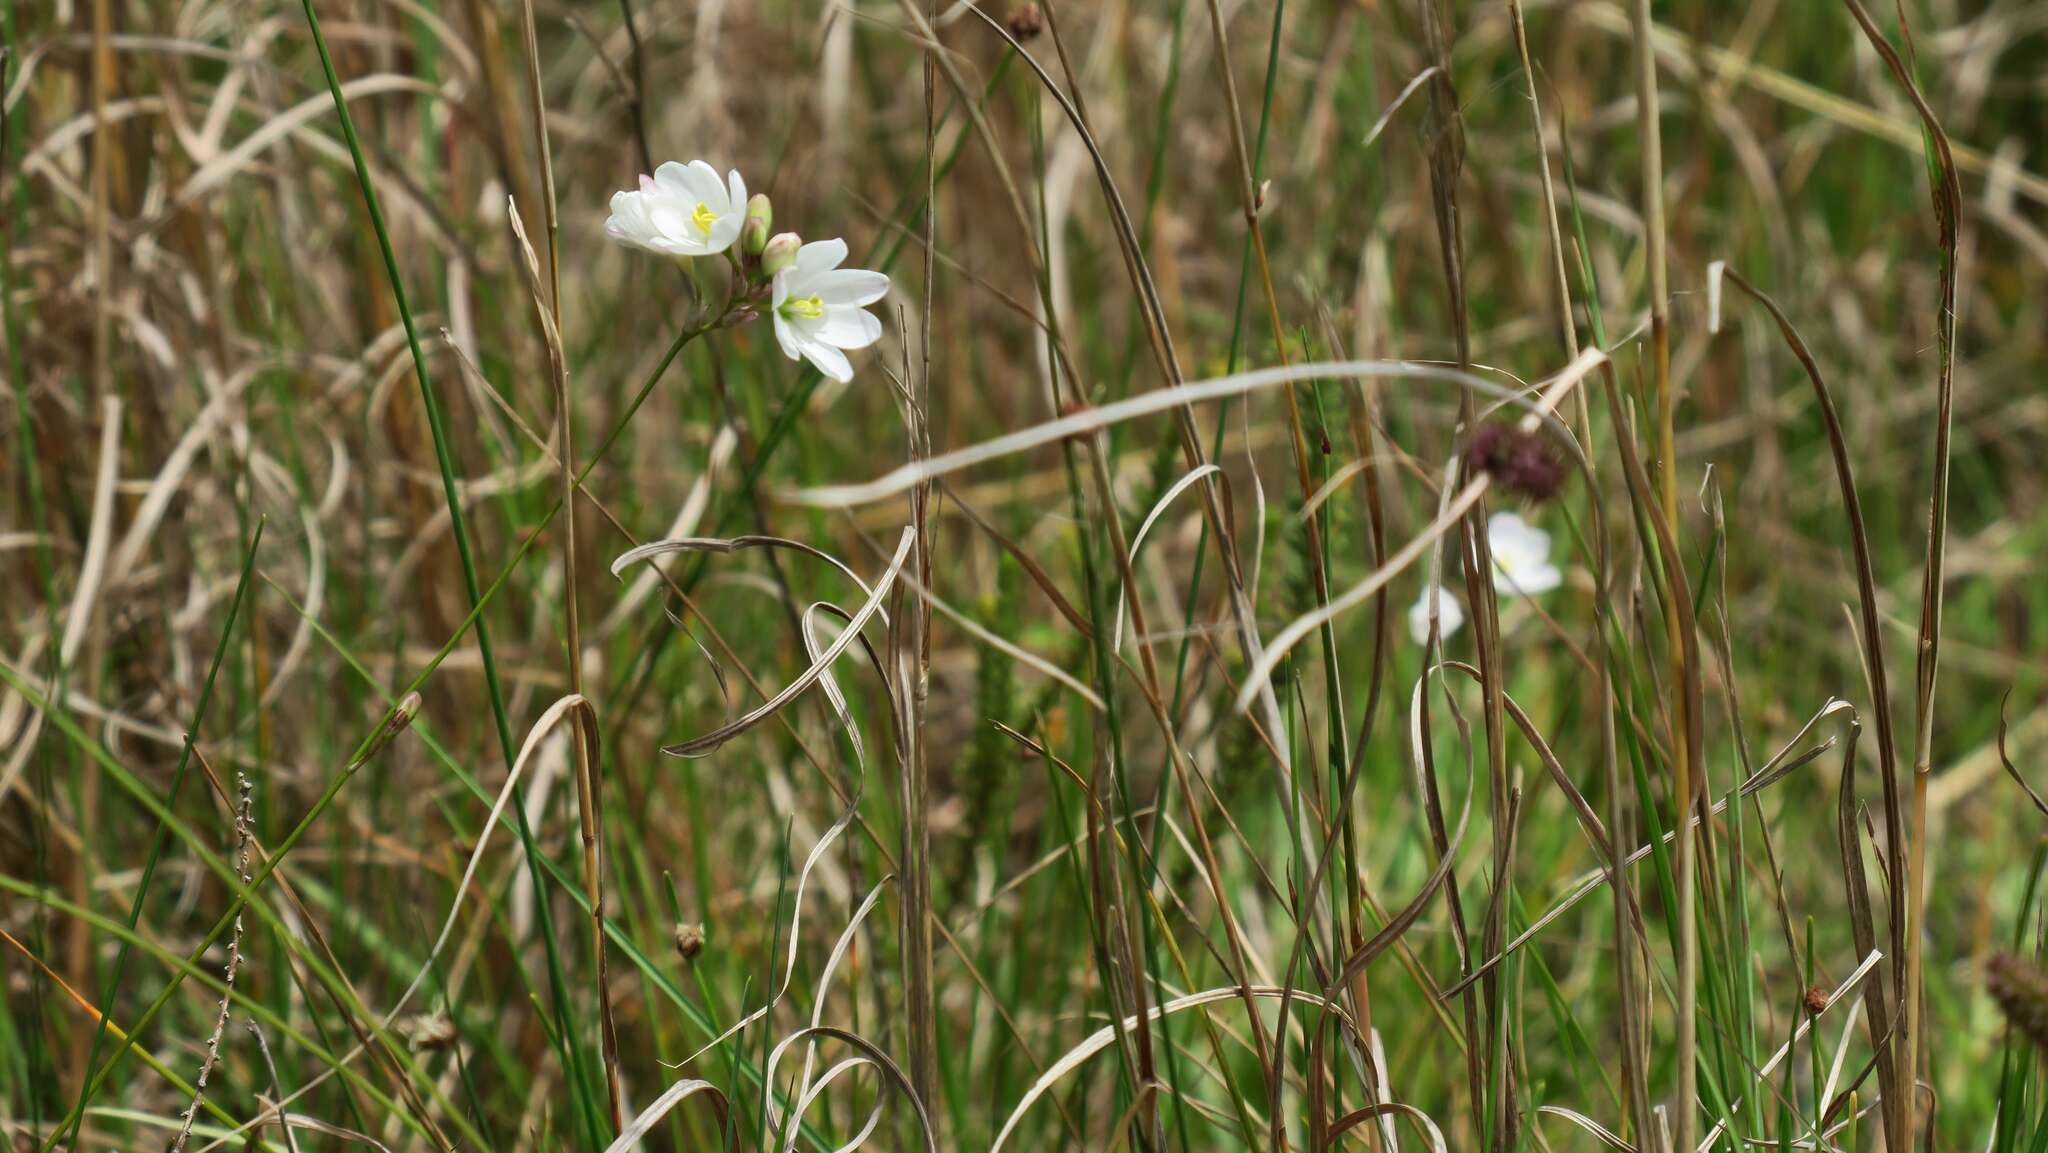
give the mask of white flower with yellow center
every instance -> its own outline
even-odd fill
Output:
[[[1521,516],[1511,511],[1492,514],[1488,523],[1488,541],[1494,567],[1493,581],[1496,592],[1524,596],[1540,594],[1557,588],[1562,582],[1562,573],[1549,560],[1550,538],[1548,533],[1527,523]]]
[[[870,346],[882,335],[881,321],[863,307],[884,298],[890,285],[886,274],[867,270],[838,268],[849,252],[841,238],[802,244],[789,264],[774,271],[772,292],[773,326],[782,350],[792,359],[806,359],[827,377],[842,383],[852,380],[852,366],[845,352]]]
[[[734,169],[723,182],[708,163],[697,159],[686,166],[672,161],[661,164],[652,177],[642,175],[639,190],[617,191],[611,201],[611,214],[606,223],[606,234],[617,242],[678,258],[717,255],[731,246],[740,235],[749,198],[741,175]]]

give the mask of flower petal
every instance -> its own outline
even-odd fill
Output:
[[[748,202],[748,193],[745,181],[737,169],[729,170],[727,190],[729,198],[724,210],[735,215],[743,213]]]
[[[686,166],[666,163],[657,170],[657,182],[678,199],[686,202],[682,206],[684,212],[692,211],[697,204],[706,204],[715,211],[722,211],[728,207],[726,184],[709,164],[702,160],[694,160]]]
[[[792,269],[802,294],[810,294],[810,282],[813,277],[838,267],[848,256],[848,247],[843,239],[835,238],[827,240],[809,242],[800,247]]]
[[[792,360],[802,360],[802,353],[799,337],[793,326],[777,311],[773,316],[773,327],[777,340],[785,355]]]
[[[828,306],[840,305],[863,306],[876,302],[886,295],[890,285],[890,278],[883,273],[860,269],[835,269],[820,274],[810,281],[811,290]]]
[[[674,161],[665,161],[656,168],[651,180],[643,184],[643,188],[655,194],[682,198],[690,195],[689,180],[689,168],[684,164]]]
[[[1548,532],[1531,525],[1515,512],[1500,512],[1492,515],[1488,523],[1488,538],[1491,551],[1502,558],[1502,566],[1511,570],[1519,567],[1544,563],[1548,557],[1551,543]]]
[[[611,199],[611,214],[605,223],[606,234],[616,240],[629,244],[640,245],[654,232],[646,211],[645,199],[639,192],[619,191]]]
[[[828,308],[826,316],[811,329],[809,335],[814,339],[841,349],[853,350],[868,347],[881,337],[883,329],[881,321],[871,313],[857,308]]]
[[[1435,591],[1439,600],[1438,617],[1441,638],[1447,639],[1461,629],[1465,617],[1460,603],[1439,585]],[[1417,644],[1427,644],[1429,617],[1429,599],[1432,590],[1425,588],[1408,611],[1408,623],[1411,636]]]
[[[703,243],[704,251],[708,253],[716,253],[723,252],[735,242],[744,224],[744,217],[738,213],[729,212],[715,218],[709,232]]]
[[[658,197],[647,208],[647,214],[653,231],[662,237],[672,241],[690,243],[698,239],[690,223],[689,211],[672,197]]]
[[[1533,596],[1553,590],[1560,586],[1563,578],[1560,570],[1546,561],[1512,569],[1496,568],[1494,582],[1496,591],[1512,595]]]
[[[853,375],[851,363],[845,353],[836,348],[815,340],[803,342],[802,349],[804,356],[826,376],[840,383],[850,382]]]

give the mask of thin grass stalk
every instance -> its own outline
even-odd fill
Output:
[[[1184,599],[1181,640],[1177,646],[1173,690],[1167,708],[1169,717],[1178,717],[1182,709],[1189,655],[1192,651],[1201,584],[1213,529],[1206,516],[1199,528]],[[1168,126],[1166,114],[1179,78],[1179,51],[1188,0],[1175,9],[1167,90],[1163,95],[1154,147],[1152,181],[1147,190],[1147,222],[1153,222],[1163,169]],[[1250,234],[1242,242],[1225,372],[1235,372],[1240,365],[1244,319],[1244,305],[1250,270]],[[1262,171],[1278,70],[1269,66],[1262,95],[1258,129],[1251,156],[1254,184]],[[1208,451],[1208,458],[1221,456],[1231,405],[1227,398],[1219,404],[1216,425]],[[1270,34],[1269,61],[1277,54],[1281,27],[1276,18]],[[1193,822],[1200,826],[1199,799],[1190,795],[1186,801]],[[1249,1016],[1254,1035],[1263,1046],[1263,1024],[1256,1013]],[[1163,821],[1154,831],[1153,854],[1156,859],[1164,825]],[[1262,1075],[1268,1074],[1272,1066],[1262,1061]],[[1187,781],[1176,776],[1175,782],[1185,787]],[[1162,452],[1170,454],[1170,449],[1162,444]],[[1129,391],[1127,367],[1125,393]],[[1248,985],[1244,994],[1250,1004]]]
[[[29,398],[31,394],[23,348],[23,328],[17,302],[15,262],[19,208],[26,202],[26,179],[17,166],[10,174],[8,162],[14,159],[14,118],[0,95],[0,325],[4,327],[8,381],[15,408],[16,463],[28,505],[28,523],[38,538],[34,554],[37,580],[44,596],[44,635],[56,637],[60,615],[49,514],[43,489],[42,462]],[[63,983],[61,977],[40,967],[32,977],[33,1047],[24,1057],[32,1078],[39,1069],[54,1077],[56,1064],[43,1027],[47,1012],[46,991],[49,982]],[[18,751],[36,759],[32,784],[39,809],[51,812],[52,790],[51,756],[45,747]],[[49,876],[49,820],[32,821],[34,874],[40,883]],[[13,2],[0,0],[0,34],[9,46],[19,43]],[[17,54],[9,51],[0,62],[0,94],[11,91],[17,68]],[[36,946],[47,951],[49,938],[48,912],[39,906],[35,926]],[[63,665],[60,645],[50,649],[50,667],[61,698]],[[30,1120],[39,1130],[43,1122],[41,1094],[30,1094]],[[13,783],[0,779],[0,801]],[[15,740],[34,739],[24,734]]]
[[[89,220],[94,266],[91,383],[92,396],[105,405],[115,400],[113,377],[113,261],[111,184],[116,152],[106,104],[116,82],[117,59],[112,46],[112,0],[92,0],[92,63],[88,79],[91,89],[92,140]],[[99,774],[88,759],[80,768],[75,799],[81,836],[86,843],[94,842],[99,811]],[[93,970],[84,933],[72,939],[72,954],[68,963],[76,982],[87,985]],[[80,859],[73,867],[76,897],[82,902],[88,898],[91,881],[86,860]],[[82,1067],[87,1083],[91,1077],[92,1055],[101,1035],[97,1030]],[[17,42],[9,42],[10,57]],[[68,687],[68,677],[59,688]]]
[[[90,71],[92,132],[89,224],[94,262],[94,293],[92,386],[95,397],[112,394],[113,315],[112,266],[114,255],[111,226],[111,166],[114,162],[114,137],[107,115],[107,99],[115,84],[116,57],[112,44],[112,0],[92,0],[92,66]]]
[[[1675,636],[1681,646],[1672,655],[1677,668],[1686,674],[1698,669],[1698,654],[1692,602],[1673,526],[1665,518],[1657,503],[1657,492],[1633,442],[1615,375],[1608,370],[1602,374],[1630,494],[1640,521],[1651,533],[1644,549],[1654,553],[1664,572],[1666,610],[1678,620]],[[1687,953],[1697,965],[1692,899],[1693,887],[1688,881],[1692,861],[1690,832],[1697,804],[1689,793],[1681,792],[1675,801],[1676,837],[1673,858],[1673,901],[1678,922],[1678,953],[1680,981],[1688,975]],[[1696,676],[1684,675],[1667,687],[1675,702],[1672,723],[1686,722],[1672,731],[1670,755],[1675,764],[1698,763],[1701,739],[1699,726],[1700,682]],[[1681,1148],[1697,1148],[1696,1034],[1687,1021],[1697,1019],[1696,987],[1682,983],[1676,994],[1680,1009],[1678,1057],[1681,1101],[1694,1106],[1690,1127],[1694,1142]],[[1687,1041],[1692,1042],[1692,1061],[1688,1061]],[[1679,1131],[1687,1131],[1686,1120],[1680,1119]],[[1694,782],[1687,778],[1682,787],[1691,788]]]
[[[1103,796],[1111,785],[1123,786],[1121,712],[1114,687],[1113,663],[1104,639],[1113,635],[1096,566],[1096,551],[1077,452],[1100,462],[1092,446],[1084,451],[1068,438],[1061,449],[1090,625],[1092,671],[1103,706],[1103,719],[1089,728],[1095,755],[1094,771],[1086,779],[1061,764],[1082,788],[1087,801],[1087,886],[1085,893],[1094,952],[1105,998],[1118,1016],[1130,1016],[1124,1010],[1145,1003],[1145,986],[1133,972],[1128,984],[1118,981],[1117,945],[1128,966],[1136,951],[1129,946],[1130,918],[1117,914],[1116,856],[1101,851],[1105,820],[1114,821]],[[1060,320],[1054,305],[1047,261],[1036,262],[1053,401],[1060,407],[1081,405],[1076,376],[1062,377],[1062,366],[1071,362],[1050,355],[1051,347],[1064,343]],[[1035,198],[1034,245],[1047,243],[1051,226],[1047,207],[1043,101],[1038,89],[1028,89]],[[1117,1047],[1120,1070],[1133,1097],[1153,1081],[1151,1032],[1144,1013],[1137,1014],[1141,1027]],[[1146,936],[1147,977],[1163,991],[1147,929]],[[1120,539],[1122,533],[1112,498],[1106,498],[1107,520]],[[1118,789],[1130,811],[1128,787]],[[1060,763],[1047,753],[1048,764]]]
[[[302,0],[302,7],[345,138],[405,334],[422,402],[428,421],[465,592],[473,609],[481,609],[482,599],[468,528],[454,473],[453,453],[404,287],[395,251],[354,123],[342,93],[340,79],[319,22],[314,0]],[[515,759],[515,745],[485,618],[478,612],[474,617],[476,637],[501,755],[508,769]],[[569,999],[547,901],[536,902],[559,1033],[569,1039]],[[520,826],[522,844],[534,878],[536,892],[545,892],[537,859],[540,854],[527,821],[522,797],[513,807]],[[568,1045],[571,1082],[579,1089],[575,1097],[586,1104],[576,1045]]]
[[[1859,0],[1844,0],[1864,34],[1913,104],[1923,126],[1923,150],[1941,252],[1936,421],[1934,451],[1934,489],[1930,500],[1921,599],[1916,670],[1914,783],[1910,853],[1907,868],[1908,913],[1905,928],[1904,983],[1899,993],[1905,1023],[1898,1042],[1908,1086],[1915,1084],[1921,1049],[1920,1020],[1924,942],[1927,788],[1930,774],[1944,597],[1958,300],[1957,287],[1962,198],[1954,156],[1946,131],[1929,104],[1914,75],[1913,62],[1901,59]],[[1890,1131],[1911,1143],[1918,1094],[1909,1090],[1906,1101],[1891,1103],[1901,1127]],[[1901,30],[1912,53],[1911,30],[1900,7]]]
[[[1559,223],[1556,197],[1535,73],[1530,53],[1522,0],[1508,0],[1508,10],[1524,79],[1531,120],[1532,136],[1537,155],[1545,234],[1549,246],[1557,305],[1560,336],[1569,359],[1575,359],[1579,351],[1579,341],[1574,320],[1564,244]],[[1580,440],[1589,447],[1592,443],[1589,402],[1585,390],[1578,390],[1575,399]]]
[[[1663,166],[1658,79],[1649,0],[1634,0],[1630,10],[1634,49],[1637,124],[1640,148],[1651,327],[1651,368],[1655,402],[1657,482],[1662,515],[1676,549],[1680,533],[1674,418],[1676,400],[1670,369],[1668,231],[1663,190]],[[1682,588],[1675,578],[1665,604],[1675,798],[1678,839],[1675,851],[1678,901],[1677,1030],[1678,1115],[1675,1142],[1679,1150],[1693,1150],[1698,1134],[1697,1082],[1698,952],[1692,822],[1687,818],[1694,805],[1696,766],[1690,749],[1689,683],[1696,681],[1697,670],[1686,665],[1684,654],[1697,649],[1694,639],[1681,635]],[[1670,572],[1681,573],[1680,554],[1675,553],[1665,561]]]
[[[651,174],[655,166],[649,145],[645,119],[646,68],[644,46],[636,24],[631,0],[619,0],[621,21],[628,38],[631,90],[628,95],[628,110],[634,132],[634,141],[642,172]]]
[[[236,590],[199,694],[167,795],[174,806],[191,763],[219,672],[230,645],[265,524],[259,518],[246,547]],[[70,1112],[57,1125],[43,1148],[51,1151],[64,1141],[69,1130],[74,1139],[82,1129],[82,1120],[97,1087],[93,1069],[111,1019],[102,1012],[87,1048],[78,1100]],[[127,926],[132,933],[136,928],[157,867],[172,832],[166,824],[159,822],[131,900]],[[131,947],[124,937],[99,1003],[111,1009],[123,978]],[[127,1040],[108,1058],[107,1073],[133,1040]]]
[[[519,247],[548,356],[557,414],[558,436],[557,458],[560,493],[564,623],[568,688],[571,694],[583,696],[582,642],[578,598],[573,404],[557,309],[544,298],[537,261],[516,204],[508,202],[508,216]],[[620,1132],[625,1122],[615,1021],[610,1003],[608,954],[603,928],[603,814],[601,764],[593,750],[599,735],[583,710],[573,710],[569,720],[583,854],[584,883],[591,899],[591,944],[599,1019],[601,1058],[604,1068],[611,1133]]]
[[[235,920],[223,969],[223,992],[219,1002],[214,1028],[207,1041],[203,1060],[194,1084],[190,1103],[182,1115],[180,1128],[170,1147],[172,1153],[183,1153],[201,1107],[209,1078],[218,1065],[223,1038],[230,1020],[233,986],[242,964],[243,923],[239,914]],[[233,825],[236,843],[232,858],[238,875],[246,886],[250,875],[250,847],[254,817],[252,784],[245,771],[238,768],[236,775],[238,795],[234,803]]]
[[[1166,999],[1150,923],[1142,907],[1151,880],[1157,876],[1156,864],[1148,869],[1140,858],[1144,842],[1141,837],[1115,838],[1112,830],[1106,833],[1123,846],[1139,897],[1140,909],[1122,910],[1123,888],[1112,857],[1110,867],[1102,870],[1113,902],[1103,915],[1113,918],[1130,965],[1144,964],[1144,976],[1130,972],[1129,989],[1134,1013],[1140,1023],[1133,1036],[1138,1073],[1135,1102],[1149,1100],[1158,1085],[1149,1005],[1154,988]],[[1104,784],[1115,787],[1117,802],[1127,814],[1136,814],[1135,801],[1129,785],[1119,702],[1116,695],[1110,638],[1114,635],[1109,591],[1089,564],[1089,603],[1095,619],[1095,660],[1099,691],[1105,702],[1105,721],[1094,728],[1098,736],[1098,760],[1107,763],[1108,774],[1097,773],[1093,783],[1099,804]],[[1142,686],[1151,700],[1158,700],[1158,672],[1151,653],[1126,541],[1104,453],[1100,432],[1086,439],[1082,446],[1096,509],[1103,525],[1107,548],[1116,559],[1126,603],[1132,606],[1132,628],[1141,656]],[[1163,1134],[1156,1110],[1142,1113],[1149,1145],[1163,1144]],[[1136,920],[1138,941],[1132,945],[1130,923]],[[1167,1027],[1162,1019],[1156,1027],[1165,1035]],[[1106,803],[1101,805],[1105,818],[1112,812]],[[1084,549],[1095,550],[1084,538]]]
[[[923,1110],[935,1108],[938,1082],[938,1030],[932,957],[930,786],[926,715],[930,691],[931,611],[929,600],[919,597],[895,619],[908,626],[908,635],[896,660],[899,695],[907,709],[903,734],[910,746],[903,767],[903,941],[910,1083]],[[914,376],[909,370],[910,349],[904,348],[906,364],[903,401],[911,454],[920,460],[931,454],[928,428],[937,229],[937,47],[924,51],[921,73],[924,120],[923,286],[920,303],[918,365]],[[933,587],[933,528],[929,515],[933,484],[925,483],[913,493],[911,504],[919,582],[924,589]],[[936,15],[935,0],[927,0],[927,20]]]
[[[1461,371],[1470,370],[1471,348],[1462,249],[1462,227],[1457,191],[1464,155],[1458,99],[1451,73],[1450,36],[1439,0],[1419,0],[1425,54],[1433,70],[1427,88],[1427,122],[1431,199],[1457,364]],[[1501,873],[1505,830],[1506,772],[1505,731],[1499,679],[1498,619],[1485,505],[1475,502],[1460,520],[1460,555],[1480,667],[1493,851],[1493,874]],[[1474,1138],[1500,1150],[1507,1136],[1507,1104],[1484,1064],[1500,1065],[1501,1052],[1494,1046],[1481,1056],[1478,1003],[1481,994],[1491,1014],[1500,1013],[1502,988],[1497,978],[1487,977],[1482,994],[1466,993],[1465,1032],[1472,1041],[1465,1052]],[[1459,395],[1458,425],[1468,437],[1477,425],[1477,408],[1469,390]],[[1458,934],[1462,976],[1473,968],[1469,938],[1461,924]],[[1449,483],[1459,485],[1466,470],[1455,467]],[[1489,920],[1505,911],[1502,905],[1490,902]],[[1454,915],[1462,919],[1462,903],[1454,902]],[[1499,937],[1489,930],[1482,940]]]
[[[141,934],[122,934],[121,923],[111,918],[97,917],[81,907],[65,900],[52,890],[33,886],[9,875],[0,875],[0,889],[35,903],[40,908],[62,912],[89,927],[96,928],[148,950],[153,943]],[[106,1014],[82,993],[63,979],[44,959],[4,929],[0,929],[0,940],[21,954],[37,972],[94,1022],[105,1020]],[[136,1046],[137,1058],[181,1094],[193,1095],[195,1087],[152,1051]],[[222,1124],[234,1124],[234,1117],[211,1100],[201,1100],[201,1107]],[[128,1042],[131,1035],[119,1025],[109,1022],[106,1029],[119,1041]]]
[[[1171,387],[1183,383],[1183,375],[1156,287],[1139,245],[1136,233],[1108,165],[1090,129],[1078,78],[1069,60],[1051,2],[1042,5],[1047,27],[1073,92],[1071,100],[1000,22],[976,5],[967,8],[1020,53],[1065,113],[1089,151],[1117,235],[1126,270],[1143,303],[1155,358],[1163,377]],[[1230,610],[1239,641],[1249,659],[1255,660],[1262,651],[1256,621],[1236,549],[1234,526],[1227,520],[1220,483],[1213,476],[1201,486],[1205,518],[1216,535],[1230,589]],[[1181,405],[1176,412],[1183,456],[1189,469],[1207,464],[1191,405]],[[1258,694],[1275,741],[1284,740],[1285,726],[1270,686],[1262,685]],[[1294,835],[1298,849],[1302,838],[1297,827]],[[1276,770],[1285,774],[1284,756]]]
[[[1633,700],[1621,673],[1628,663],[1628,645],[1613,612],[1613,565],[1608,559],[1604,511],[1595,527],[1600,549],[1601,583],[1595,599],[1600,638],[1603,773],[1608,792],[1610,836],[1619,844],[1633,843],[1626,784],[1633,784],[1636,743]],[[1636,986],[1637,961],[1647,961],[1646,949],[1634,937],[1637,926],[1631,880],[1626,869],[1617,870],[1612,885],[1619,1029],[1628,1117],[1634,1128],[1623,1131],[1640,1143],[1648,1141],[1652,1119],[1648,1086],[1648,999]],[[1592,267],[1569,142],[1569,130],[1560,108],[1561,164],[1569,199],[1573,229],[1573,245],[1595,346],[1605,353],[1613,350],[1605,325],[1598,283]],[[1626,779],[1622,775],[1615,723],[1617,712],[1629,721],[1623,732],[1633,770]],[[1623,658],[1619,668],[1613,658],[1618,651]],[[1595,510],[1602,509],[1594,486]],[[1611,359],[1602,372],[1612,376]],[[1631,517],[1640,525],[1631,500]],[[1654,808],[1646,808],[1654,822]]]
[[[545,211],[547,270],[549,274],[549,289],[546,302],[558,331],[560,323],[559,216],[549,139],[534,11],[532,0],[521,0],[522,20],[522,41],[528,67],[529,108],[540,175],[542,201]]]
[[[1217,70],[1220,78],[1236,169],[1239,201],[1279,363],[1284,366],[1289,363],[1285,334],[1260,217],[1261,205],[1252,150],[1248,146],[1220,0],[1207,0]],[[1334,624],[1326,621],[1321,629],[1331,736],[1328,765],[1333,791],[1342,790],[1344,748],[1350,743],[1344,731],[1343,701],[1336,665],[1337,645]],[[1293,458],[1302,499],[1306,502],[1316,487],[1310,475],[1309,454],[1296,388],[1291,385],[1283,389]],[[1318,608],[1328,608],[1331,593],[1323,519],[1312,515],[1303,521],[1313,590]],[[1276,4],[1268,50],[1265,109],[1269,107],[1286,8],[1284,0]],[[1317,887],[1300,890],[1301,907],[1295,912],[1298,931],[1309,932],[1322,891]],[[1282,1114],[1278,1077],[1281,1063],[1276,1062],[1269,1087],[1272,1097],[1269,1105],[1277,1120]],[[1333,953],[1339,948],[1338,905],[1329,909]],[[1304,843],[1296,832],[1297,864],[1305,873],[1315,867],[1302,853]],[[1304,818],[1282,792],[1283,803],[1290,806],[1290,824],[1298,825]],[[1284,1130],[1276,1130],[1276,1145],[1285,1146]]]
[[[1710,299],[1718,297],[1717,282],[1725,278],[1763,307],[1775,323],[1785,344],[1800,364],[1813,389],[1827,437],[1843,506],[1856,574],[1863,664],[1870,684],[1873,717],[1879,746],[1879,770],[1888,784],[1896,780],[1891,753],[1893,730],[1874,558],[1845,431],[1828,384],[1808,346],[1780,306],[1733,269],[1718,261],[1710,270]],[[1911,1080],[1911,1053],[1892,1042],[1879,1045],[1877,1057],[1881,1091],[1887,1101]],[[1885,975],[1900,980],[1899,968],[1910,968],[1910,954],[1881,968],[1880,986]],[[1888,1125],[1905,1124],[1887,1104],[1883,1118]],[[1873,1012],[1871,1026],[1880,1029],[1887,1016]],[[1900,918],[1897,906],[1893,906],[1895,928]],[[1894,1012],[1902,1012],[1905,1007],[1894,1004]],[[1908,1064],[1902,1069],[1899,1064],[1902,1056]]]
[[[531,0],[522,0],[523,43],[527,59],[530,105],[545,215],[549,287],[543,302],[530,246],[514,204],[509,214],[525,256],[554,384],[559,425],[564,597],[564,630],[569,692],[583,696],[584,688],[577,580],[573,408],[561,327],[559,217],[534,12]],[[571,743],[578,788],[580,834],[583,842],[585,882],[591,897],[591,942],[611,1133],[619,1133],[625,1122],[616,1026],[610,1002],[608,952],[604,935],[602,766],[592,754],[598,735],[594,728],[584,731],[587,718],[581,709],[571,714]]]

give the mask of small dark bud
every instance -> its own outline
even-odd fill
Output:
[[[1817,984],[1809,986],[1805,991],[1803,997],[1803,1006],[1810,1015],[1819,1015],[1828,1007],[1828,996],[1825,990]]]
[[[1566,465],[1539,432],[1526,432],[1511,424],[1493,423],[1480,426],[1472,435],[1466,450],[1466,463],[1469,470],[1488,473],[1498,485],[1508,493],[1536,502],[1548,500],[1561,491],[1567,475]]]
[[[1986,980],[1987,990],[2013,1028],[2043,1051],[2048,1051],[2048,976],[2033,964],[2007,953],[1997,953],[1986,963]]]
[[[701,954],[706,942],[706,934],[704,926],[700,923],[683,923],[676,926],[674,932],[674,946],[680,958],[686,962],[693,962],[695,958]]]
[[[1040,34],[1044,27],[1044,14],[1038,3],[1028,1],[1013,8],[1009,13],[1006,20],[1007,29],[1014,38],[1020,42],[1029,41]]]

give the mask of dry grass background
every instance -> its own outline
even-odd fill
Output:
[[[1905,1148],[2041,1149],[2048,1140],[2048,981],[2039,977],[2042,780],[2048,390],[2048,6],[2033,0],[1696,0],[1202,0],[924,4],[915,0],[4,0],[0,619],[0,1125],[18,1148],[272,1148],[926,1147]],[[847,237],[856,264],[892,273],[883,337],[843,387],[785,360],[764,321],[690,335],[723,279],[606,242],[606,201],[656,162],[703,157],[773,197],[778,229]],[[1538,597],[1493,594],[1484,518],[1505,509],[1548,529],[1563,585]],[[816,685],[698,757],[662,754],[758,711],[871,599],[879,610]],[[1565,480],[1534,494],[1469,444],[1544,405],[1524,421]],[[1313,367],[1109,424],[1118,403],[1254,368],[1400,361],[1380,373]],[[1029,429],[1029,443],[855,503],[840,488]],[[1406,613],[1434,571],[1471,624],[1417,643]],[[686,536],[727,545],[606,571],[633,544]],[[1614,846],[1646,845],[1618,898],[1599,881]],[[1715,802],[1740,798],[1668,840],[1684,796]],[[564,431],[583,488],[565,518]]]

